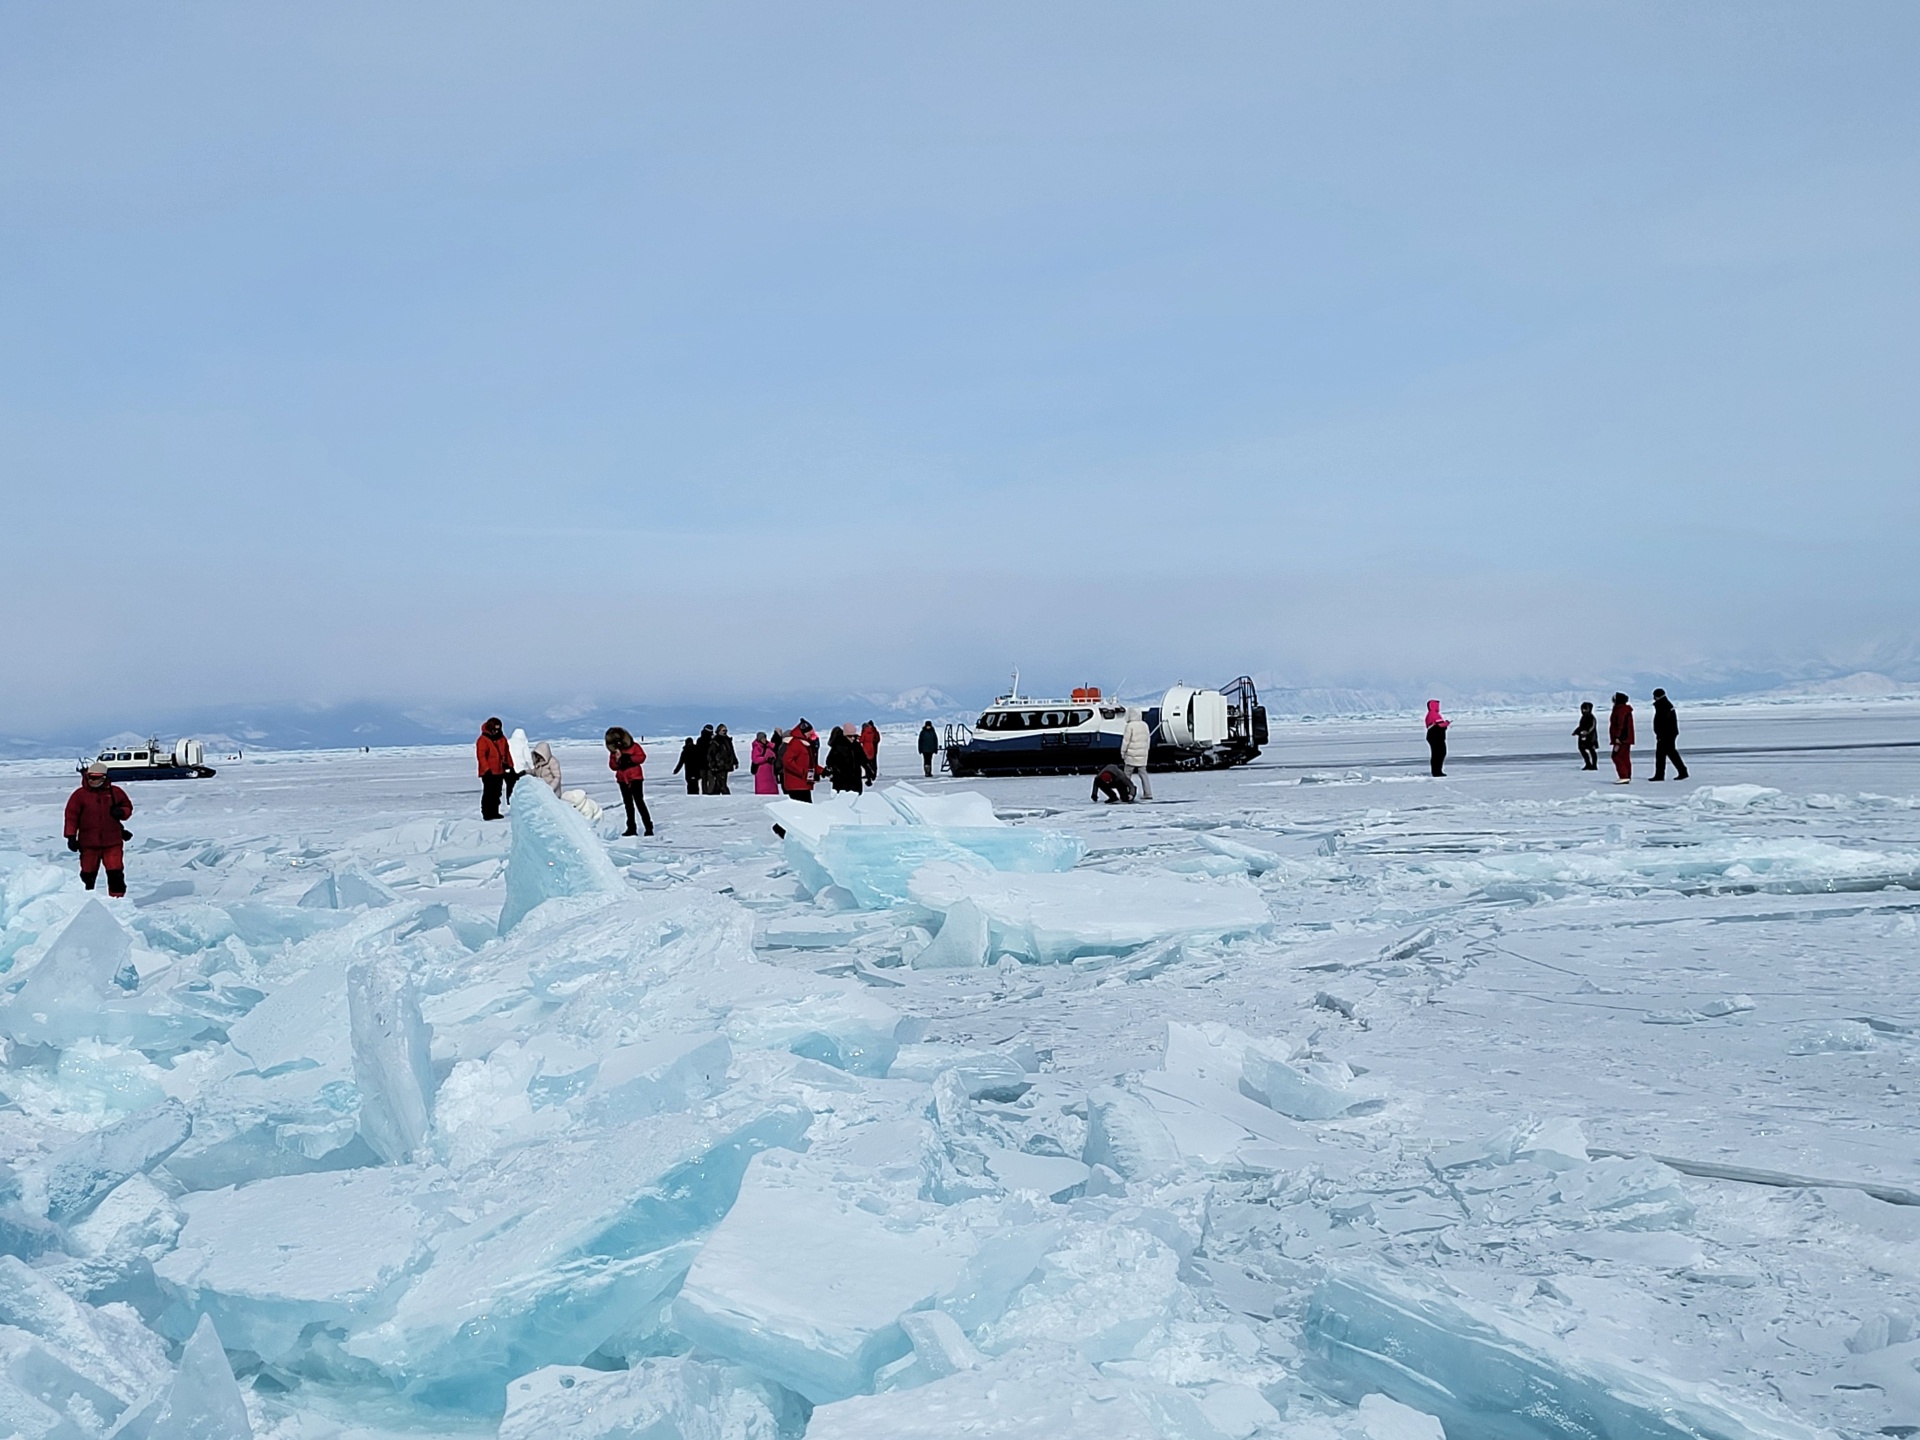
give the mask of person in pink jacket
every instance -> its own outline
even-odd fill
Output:
[[[777,745],[769,740],[765,731],[756,733],[750,752],[750,759],[755,794],[774,795],[779,793],[778,778],[779,761]]]
[[[1430,765],[1432,777],[1443,777],[1447,745],[1447,731],[1451,723],[1442,716],[1439,700],[1429,700],[1425,724],[1425,731],[1430,753]]]

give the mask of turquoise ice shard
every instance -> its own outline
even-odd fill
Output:
[[[511,809],[506,898],[499,921],[499,933],[505,935],[537,905],[554,898],[621,894],[627,888],[604,847],[580,812],[560,800],[545,784],[531,784],[516,788]]]
[[[251,1440],[253,1432],[241,1394],[212,1320],[203,1314],[183,1353],[179,1370],[146,1431],[146,1440]]]
[[[64,1225],[82,1219],[114,1188],[137,1173],[148,1171],[179,1147],[190,1135],[192,1127],[188,1112],[179,1100],[171,1099],[98,1129],[56,1151],[49,1160],[46,1173],[47,1218]]]
[[[410,973],[401,959],[388,952],[350,966],[347,973],[347,993],[355,1084],[360,1094],[359,1132],[376,1154],[390,1163],[405,1163],[424,1145],[430,1125],[434,1083],[429,1052],[432,1031],[424,1021]]]

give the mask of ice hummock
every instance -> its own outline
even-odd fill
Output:
[[[620,894],[626,886],[588,821],[578,810],[562,801],[545,784],[531,783],[515,789],[509,821],[511,832],[506,881],[506,901],[500,913],[499,931],[505,935],[539,904],[555,898]]]

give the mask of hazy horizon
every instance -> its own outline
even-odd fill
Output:
[[[15,8],[0,19],[0,464],[11,684],[0,690],[0,728],[40,736],[128,716],[309,704],[466,707],[488,695],[739,697],[945,689],[966,703],[1017,664],[1056,683],[1267,674],[1294,686],[1470,694],[1617,676],[1817,676],[1869,669],[1919,679],[1920,427],[1911,398],[1920,352],[1920,12],[1900,4],[1310,7],[978,6],[965,10],[447,6],[270,9],[218,3],[189,10]]]

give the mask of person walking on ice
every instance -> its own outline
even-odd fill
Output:
[[[934,758],[940,748],[939,740],[933,721],[929,719],[923,722],[923,726],[918,736],[917,745],[922,761],[925,778],[932,778],[934,773]]]
[[[644,799],[644,776],[643,769],[646,753],[625,728],[615,726],[608,729],[604,737],[609,754],[609,768],[614,771],[626,815],[625,836],[636,835],[636,810],[647,837],[654,835],[654,827]]]
[[[1656,740],[1655,769],[1651,779],[1655,781],[1664,781],[1667,762],[1670,758],[1676,771],[1675,779],[1685,781],[1688,777],[1688,771],[1676,747],[1679,726],[1675,708],[1663,688],[1653,690],[1654,720],[1654,732]]]
[[[1121,763],[1131,788],[1136,778],[1141,797],[1150,802],[1153,798],[1146,768],[1150,755],[1152,734],[1144,719],[1142,711],[1129,707],[1121,741]]]
[[[1447,750],[1447,731],[1451,723],[1442,716],[1440,702],[1436,699],[1429,699],[1425,722],[1425,732],[1430,754],[1430,770],[1433,777],[1439,778],[1444,777],[1444,766]]]
[[[1617,691],[1613,697],[1609,726],[1609,738],[1611,755],[1616,772],[1616,784],[1628,784],[1631,780],[1631,751],[1635,738],[1632,707],[1626,694]]]
[[[1597,770],[1598,747],[1597,721],[1592,702],[1582,702],[1579,719],[1573,732],[1583,764],[1583,770],[1590,771]]]
[[[879,730],[873,721],[869,720],[863,724],[858,733],[858,744],[863,757],[864,780],[869,787],[877,781],[877,753],[881,738]]]
[[[482,820],[493,821],[502,819],[501,805],[503,794],[509,800],[518,776],[512,760],[511,750],[500,717],[491,717],[484,722],[476,743],[476,760],[482,787]]]
[[[134,807],[126,792],[110,782],[105,765],[96,762],[87,766],[81,784],[70,796],[65,807],[64,832],[69,850],[80,854],[80,876],[85,889],[92,892],[102,865],[107,870],[108,896],[118,898],[126,896],[123,845],[131,836],[121,823],[132,815]]]

